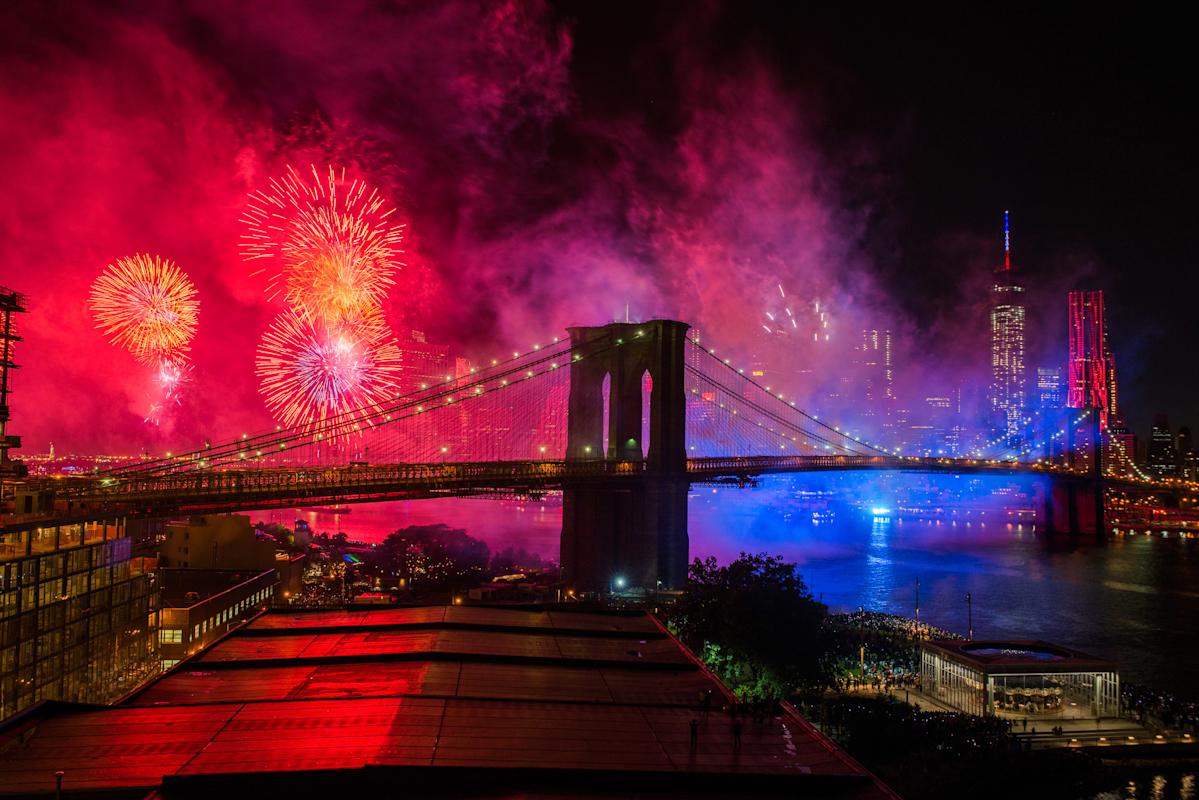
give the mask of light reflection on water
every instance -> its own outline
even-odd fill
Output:
[[[741,551],[779,554],[797,563],[812,592],[836,610],[862,607],[913,616],[918,578],[921,621],[960,632],[967,631],[966,592],[971,594],[975,637],[1046,639],[1118,661],[1125,679],[1144,682],[1194,698],[1199,681],[1199,565],[1199,540],[1139,536],[1115,539],[1100,547],[1088,537],[1048,541],[1033,529],[1033,478],[1013,480],[990,476],[929,476],[888,473],[837,473],[770,477],[753,489],[694,487],[690,501],[691,556],[731,560]],[[446,522],[488,542],[493,552],[513,545],[555,560],[558,555],[561,509],[557,500],[534,503],[471,499],[357,505],[347,515],[299,512],[318,531],[344,530],[354,538],[375,542],[400,526]],[[277,522],[292,523],[296,512],[272,512]]]

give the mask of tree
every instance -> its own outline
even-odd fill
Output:
[[[384,569],[417,585],[432,587],[472,585],[480,580],[486,572],[491,557],[486,543],[467,535],[466,530],[453,528],[443,524],[404,527],[391,534],[375,548],[375,557]]]
[[[743,554],[725,567],[712,558],[691,563],[686,590],[672,611],[670,622],[682,640],[702,656],[707,664],[743,699],[778,699],[802,688],[824,684],[821,658],[824,648],[823,621],[827,615],[827,607],[813,599],[794,565],[777,556]]]

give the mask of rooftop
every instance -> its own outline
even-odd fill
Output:
[[[264,614],[114,708],[49,705],[0,729],[0,794],[53,792],[54,771],[65,770],[64,792],[100,791],[121,796],[209,797],[221,791],[318,796],[386,790],[398,781],[420,793],[479,797],[626,796],[633,785],[639,796],[802,796],[817,798],[879,798],[892,796],[856,763],[789,710],[761,722],[743,719],[743,747],[734,750],[730,717],[718,708],[729,699],[723,686],[654,620],[642,613],[442,606]],[[699,719],[698,748],[690,748],[690,720]],[[706,714],[700,700],[710,691],[716,699]]]
[[[924,642],[923,646],[928,649],[939,651],[950,658],[969,665],[985,673],[1018,672],[1117,672],[1117,664],[1068,648],[1039,640],[954,640],[944,639]]]
[[[159,568],[158,573],[161,590],[161,608],[188,608],[262,575],[262,571],[221,569],[191,569]]]

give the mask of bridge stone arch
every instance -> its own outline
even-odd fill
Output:
[[[644,458],[649,472],[684,474],[686,465],[684,373],[687,323],[670,320],[655,320],[642,323],[614,323],[600,327],[573,327],[568,329],[576,357],[571,363],[567,450],[567,460],[605,459],[642,461],[642,378],[648,371],[652,383],[648,451]],[[603,398],[601,388],[605,375],[610,375],[608,448],[603,450]]]

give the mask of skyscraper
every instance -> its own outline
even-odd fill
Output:
[[[891,330],[868,329],[863,330],[858,362],[862,370],[864,408],[868,415],[885,416],[894,397],[893,379],[894,380]]]
[[[1009,214],[1004,211],[1004,259],[1001,267],[996,270],[991,292],[991,354],[992,376],[990,391],[990,404],[996,430],[1005,436],[1008,444],[1013,446],[1019,443],[1022,432],[1026,393],[1026,378],[1024,364],[1025,341],[1024,336],[1025,308],[1022,301],[1024,289],[1014,279],[1011,268]]]
[[[1171,432],[1168,416],[1162,413],[1157,413],[1154,417],[1148,449],[1147,465],[1150,471],[1161,477],[1173,476],[1178,472],[1178,455],[1174,438]]]
[[[1037,408],[1043,412],[1051,412],[1065,407],[1065,387],[1061,367],[1038,367],[1037,372]]]
[[[1101,430],[1107,429],[1115,391],[1114,376],[1110,375],[1109,353],[1102,291],[1075,291],[1068,294],[1069,318],[1069,380],[1067,406],[1076,409],[1093,408],[1099,411]]]

